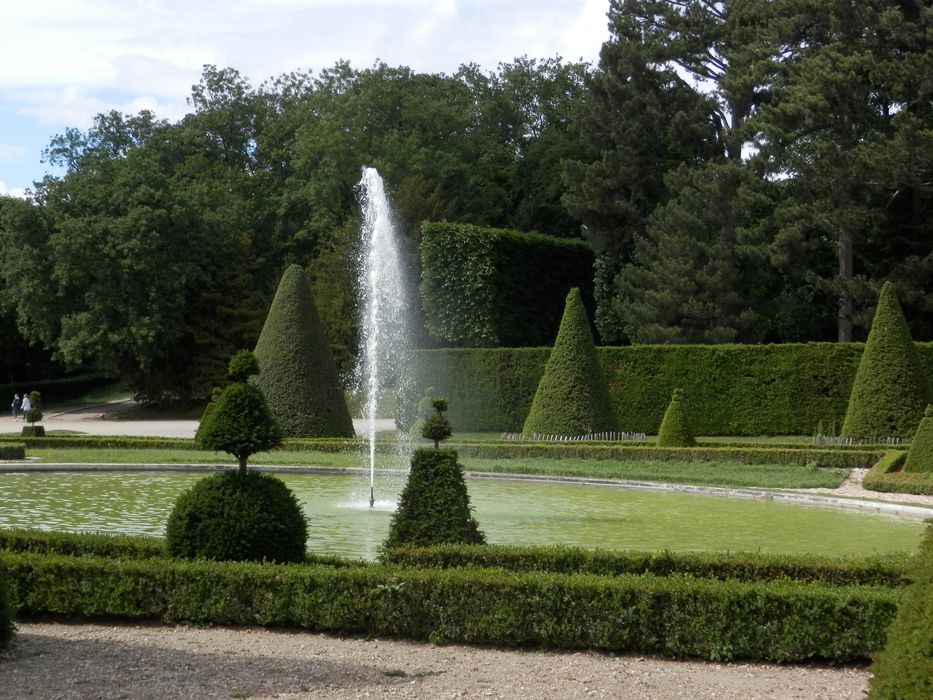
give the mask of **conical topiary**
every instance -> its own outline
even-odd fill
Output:
[[[473,516],[461,465],[457,461],[457,454],[454,450],[419,449],[412,455],[411,468],[407,482],[400,496],[398,507],[392,518],[387,538],[383,546],[384,550],[407,546],[430,546],[440,544],[485,544],[485,538]]]
[[[658,432],[657,445],[664,447],[691,447],[696,445],[695,437],[688,418],[684,404],[683,395],[681,389],[675,389],[671,401],[664,415]]]
[[[910,445],[904,467],[904,472],[933,472],[933,406],[928,405],[923,418],[920,423]]]
[[[579,289],[573,287],[568,294],[558,334],[533,400],[531,408],[523,429],[524,434],[583,435],[595,432],[617,430],[617,418],[611,402],[605,377],[597,358],[595,346]]]
[[[286,437],[351,437],[355,435],[351,417],[338,381],[334,360],[312,297],[308,278],[299,265],[292,265],[283,274],[254,352],[260,364],[260,372],[255,381],[265,396],[271,410]]]
[[[894,285],[887,281],[882,288],[869,335],[854,379],[841,436],[862,439],[876,439],[890,437],[911,438],[927,404],[933,402],[933,391],[923,369],[899,303]]]

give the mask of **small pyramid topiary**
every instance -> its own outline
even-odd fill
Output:
[[[412,456],[410,473],[406,484],[400,496],[398,508],[392,517],[387,538],[383,545],[384,550],[401,547],[416,547],[443,544],[485,544],[485,538],[473,516],[462,467],[458,462],[456,451],[427,448],[416,450]]]
[[[585,435],[596,432],[618,430],[617,418],[610,399],[607,382],[597,357],[595,346],[579,289],[573,287],[568,294],[558,334],[535,394],[530,411],[523,428],[523,434]]]
[[[874,655],[873,663],[869,669],[871,673],[868,698],[872,700],[908,700],[933,697],[933,618],[933,530],[933,526],[928,526],[918,554],[915,559],[909,576],[912,582],[900,594],[895,617],[887,630],[885,648]]]
[[[680,389],[675,389],[671,401],[664,415],[658,432],[657,445],[664,447],[691,447],[696,445],[695,437],[687,415],[683,394]]]
[[[882,288],[869,335],[855,377],[841,434],[844,438],[875,439],[890,437],[910,438],[916,429],[926,406],[933,401],[933,390],[921,364],[892,282],[886,282]]]
[[[262,391],[285,436],[290,437],[351,437],[355,435],[352,420],[339,384],[334,359],[323,330],[323,326],[314,303],[308,278],[300,266],[292,265],[283,274],[255,349],[261,370],[255,382]]]
[[[909,448],[904,466],[904,472],[933,472],[933,406],[928,405],[923,418],[920,423],[912,440]]]

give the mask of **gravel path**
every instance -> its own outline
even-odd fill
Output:
[[[309,633],[242,628],[201,628],[154,626],[72,625],[44,623],[21,623],[13,650],[0,658],[0,693],[5,698],[180,698],[523,698],[718,699],[841,699],[865,697],[869,674],[861,669],[710,663],[579,652],[538,652],[455,646],[437,646],[393,640],[348,639]]]

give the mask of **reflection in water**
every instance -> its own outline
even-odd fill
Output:
[[[881,515],[769,502],[567,484],[499,481],[482,479],[467,482],[477,518],[490,544],[564,544],[590,547],[686,550],[739,550],[781,553],[857,554],[916,549],[923,529],[923,524]],[[204,474],[179,472],[73,473],[0,473],[0,526],[72,531],[97,531],[160,535],[176,497]],[[309,550],[374,559],[384,538],[404,480],[384,479],[374,509],[369,509],[368,484],[356,476],[282,474],[281,478],[296,494],[309,520]]]

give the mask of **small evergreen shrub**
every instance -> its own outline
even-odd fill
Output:
[[[168,555],[178,558],[245,561],[300,562],[304,559],[307,535],[307,522],[295,496],[282,481],[270,475],[257,473],[224,472],[201,480],[179,497],[168,520],[165,545]]]
[[[665,413],[658,431],[657,443],[658,447],[692,447],[696,445],[696,440],[690,425],[683,399],[683,392],[677,388]]]
[[[870,681],[869,699],[878,700],[907,700],[933,697],[933,526],[929,526],[923,541],[911,575],[912,582],[905,590],[899,601],[895,618],[887,631],[887,641],[883,650],[876,655],[870,670],[873,675]]]
[[[271,305],[255,349],[260,371],[255,381],[265,396],[272,412],[286,437],[353,437],[355,433],[343,392],[340,388],[334,359],[312,296],[308,275],[297,265],[292,265],[284,273]]]
[[[439,449],[439,442],[448,439],[452,433],[452,428],[449,422],[444,415],[448,407],[448,402],[444,399],[432,399],[431,404],[435,412],[429,415],[422,421],[421,430],[421,435],[426,439],[433,440],[435,449]]]
[[[867,342],[856,372],[842,429],[843,437],[870,439],[890,437],[911,438],[923,415],[924,408],[933,401],[933,390],[922,365],[898,301],[894,285],[886,281],[881,291]]]
[[[0,460],[21,460],[25,458],[25,443],[21,442],[0,444]]]
[[[904,465],[907,454],[903,451],[891,451],[878,460],[869,470],[862,482],[864,488],[875,491],[897,493],[906,493],[920,495],[933,495],[933,474],[926,472],[907,472],[899,469]]]
[[[911,442],[904,465],[904,472],[922,472],[933,473],[933,406],[928,405],[924,415]]]
[[[246,473],[248,457],[255,453],[271,449],[281,443],[281,432],[267,405],[262,392],[256,387],[246,383],[250,372],[254,372],[259,368],[255,359],[249,351],[241,351],[232,358],[228,371],[234,382],[218,393],[205,410],[195,436],[195,442],[205,449],[227,452],[237,457],[240,472]]]
[[[385,550],[406,546],[425,546],[444,543],[485,544],[485,538],[473,516],[462,467],[457,460],[457,453],[451,450],[419,449],[413,453],[408,479],[400,497],[398,507],[392,518],[387,538],[383,546]]]
[[[7,571],[2,567],[0,567],[0,651],[8,648],[15,632],[15,625],[13,621],[14,614],[10,602],[7,581]]]
[[[579,289],[574,288],[568,293],[563,316],[555,343],[538,386],[523,428],[523,434],[582,435],[604,431],[618,430],[617,420],[609,395],[608,386],[598,359],[588,320]]]
[[[21,433],[21,437],[45,437],[45,430],[44,426],[38,425],[30,425],[28,426],[23,426]],[[41,420],[40,416],[37,420]]]

